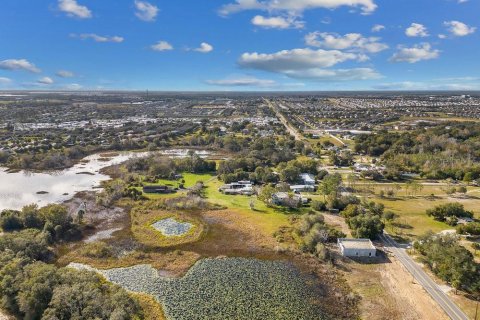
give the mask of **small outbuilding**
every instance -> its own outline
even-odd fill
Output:
[[[143,188],[143,192],[147,194],[164,194],[173,193],[174,191],[167,186],[161,185],[151,185],[147,186],[144,186]]]
[[[340,250],[343,256],[348,257],[376,257],[376,248],[373,244],[370,239],[353,239],[339,238],[338,243]]]

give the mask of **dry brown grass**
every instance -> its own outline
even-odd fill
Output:
[[[143,311],[143,320],[164,320],[168,319],[165,316],[162,308],[158,301],[150,295],[138,293],[130,293],[138,302]]]
[[[196,261],[200,259],[200,255],[194,252],[188,251],[182,251],[178,250],[165,252],[134,252],[119,258],[95,258],[86,256],[81,254],[81,250],[76,250],[70,252],[63,256],[58,260],[58,264],[64,266],[72,262],[80,263],[88,265],[98,269],[107,269],[129,267],[141,264],[150,264],[155,268],[162,271],[163,274],[173,277],[179,277],[185,274]]]

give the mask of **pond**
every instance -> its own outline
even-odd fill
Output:
[[[191,223],[185,222],[179,222],[173,218],[166,218],[168,219],[163,219],[156,222],[152,225],[155,229],[159,231],[165,236],[171,237],[172,236],[181,236],[186,234],[190,231],[193,226]]]
[[[97,270],[81,264],[69,264],[70,267],[100,272],[110,281],[130,291],[151,294],[162,304],[167,319],[176,320],[209,319],[213,320],[236,319],[289,320],[293,319],[314,320],[319,320],[327,318],[318,303],[322,296],[321,290],[315,283],[315,279],[309,275],[303,274],[293,264],[279,261],[264,261],[255,259],[237,258],[220,258],[214,259],[209,258],[200,260],[181,278],[172,278],[164,277],[155,269],[149,265],[139,265],[126,268],[121,268],[106,270]]]
[[[94,190],[99,187],[100,183],[110,179],[109,176],[100,173],[100,170],[106,167],[124,162],[135,157],[144,157],[150,154],[150,152],[121,152],[107,158],[97,154],[89,156],[83,159],[77,164],[70,168],[61,171],[51,172],[34,172],[22,171],[11,173],[7,172],[6,168],[0,168],[0,210],[9,209],[19,209],[26,205],[35,203],[40,206],[44,206],[51,203],[60,203],[73,197],[77,192]],[[174,150],[166,150],[155,152],[156,153],[173,157],[183,157],[187,155],[188,150],[184,149],[176,149]],[[199,156],[205,157],[209,155],[209,151],[198,151]]]

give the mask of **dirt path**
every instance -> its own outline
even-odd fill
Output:
[[[7,315],[1,310],[0,311],[0,320],[9,320],[13,319],[13,318]]]
[[[351,236],[351,234],[350,230],[347,225],[344,218],[340,217],[340,216],[327,213],[323,215],[326,223],[329,225],[337,228],[349,237]]]

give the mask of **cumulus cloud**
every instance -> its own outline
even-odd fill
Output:
[[[262,10],[272,12],[286,12],[296,14],[300,14],[309,9],[325,8],[328,9],[335,9],[342,6],[355,7],[359,7],[362,11],[362,13],[367,14],[374,12],[377,7],[373,0],[263,0],[265,1],[257,0],[237,0],[233,3],[224,5],[219,11],[220,14],[225,16],[231,14],[247,10]]]
[[[75,0],[58,0],[58,6],[61,11],[65,13],[69,16],[78,18],[83,19],[91,18],[92,17],[92,13],[91,12],[86,6],[78,4],[79,3]]]
[[[385,26],[383,25],[377,24],[373,26],[371,30],[373,32],[379,32],[385,29]]]
[[[363,61],[364,55],[336,50],[324,50],[322,49],[314,50],[308,49],[299,49],[285,50],[270,54],[250,53],[243,53],[238,62],[241,67],[246,68],[266,71],[285,75],[292,78],[303,79],[308,79],[321,81],[330,80],[332,81],[373,79],[381,76],[373,69],[367,68],[341,69],[335,70],[331,69],[327,69],[339,63],[351,60]]]
[[[39,73],[42,71],[38,68],[32,63],[25,59],[8,59],[6,60],[0,61],[0,69],[7,70],[15,71],[16,70],[22,70],[31,72],[35,73]]]
[[[459,21],[447,21],[443,23],[447,28],[450,34],[457,37],[461,37],[466,36],[472,34],[476,31],[476,27],[471,27]]]
[[[251,19],[251,23],[256,26],[269,29],[287,29],[292,28],[299,29],[304,27],[304,22],[296,20],[294,16],[286,17],[279,16],[273,17],[266,17],[258,15]]]
[[[402,62],[415,63],[424,60],[428,60],[435,59],[439,57],[440,51],[432,48],[429,43],[422,43],[411,47],[407,47],[399,46],[398,52],[393,55],[390,59],[390,61],[395,62]]]
[[[250,53],[243,53],[238,62],[240,66],[247,68],[258,69],[268,71],[280,72],[289,70],[308,69],[318,67],[324,68],[333,66],[339,63],[349,60],[355,60],[359,59],[359,55],[352,53],[348,53],[337,50],[328,50],[296,49],[291,50],[285,50],[270,54]]]
[[[194,51],[202,53],[208,53],[214,50],[213,46],[205,42],[202,42],[198,48],[194,49]]]
[[[59,70],[56,74],[56,76],[63,78],[69,78],[74,77],[74,73],[70,71],[64,70]]]
[[[54,82],[52,78],[48,77],[43,77],[37,80],[37,82],[38,84],[49,85],[53,84]]]
[[[144,1],[135,0],[134,4],[136,9],[135,15],[141,20],[149,22],[154,21],[158,15],[159,9],[158,7],[148,2]]]
[[[233,78],[217,80],[207,80],[206,83],[212,85],[218,86],[237,87],[248,87],[252,86],[259,87],[270,87],[276,85],[276,81],[264,79],[260,79],[253,77],[239,77],[237,78]]]
[[[155,44],[151,46],[151,48],[152,50],[161,52],[164,51],[169,51],[174,49],[172,45],[166,41],[160,41]]]
[[[13,82],[12,81],[12,80],[8,78],[4,77],[0,77],[0,85],[7,85]]]
[[[91,39],[95,41],[96,42],[105,43],[109,42],[114,43],[120,43],[124,41],[124,38],[119,36],[102,36],[92,33],[88,33],[90,34],[78,34],[80,35],[75,34],[71,34],[70,36],[75,38],[75,37],[79,38],[83,40]]]
[[[342,36],[335,33],[317,32],[313,32],[305,35],[305,41],[307,45],[312,46],[338,50],[353,49],[372,53],[376,53],[384,50],[388,48],[388,45],[379,42],[380,38],[374,37],[364,37],[360,34],[356,33],[350,33]]]
[[[424,25],[416,23],[412,23],[410,27],[409,27],[405,30],[405,34],[409,37],[425,37],[429,36],[427,28]]]

